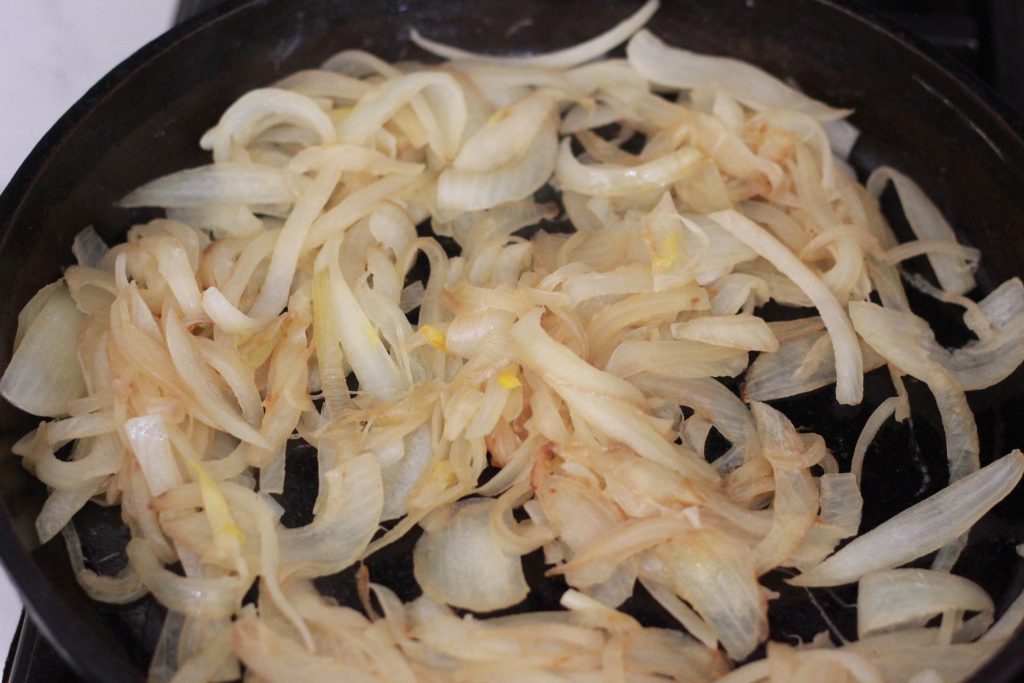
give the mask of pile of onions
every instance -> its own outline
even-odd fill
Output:
[[[1024,454],[982,454],[965,394],[1000,382],[1024,360],[1024,284],[1014,278],[979,301],[970,298],[979,253],[958,243],[947,221],[913,181],[892,168],[876,169],[863,187],[843,160],[856,134],[845,115],[748,64],[669,47],[642,27],[658,7],[652,0],[627,20],[583,45],[541,56],[502,58],[467,53],[412,34],[419,46],[451,61],[393,65],[354,49],[239,98],[201,140],[213,163],[151,181],[123,199],[124,207],[163,207],[167,217],[131,228],[124,243],[109,247],[89,228],[75,240],[76,264],[26,304],[0,392],[12,404],[46,419],[14,449],[51,492],[36,523],[43,543],[62,531],[83,590],[98,600],[124,604],[149,592],[169,610],[150,674],[154,681],[299,680],[390,681],[955,681],[967,676],[1003,645],[1024,616],[1020,599],[999,621],[986,591],[951,572],[973,525],[1014,488],[1024,472]],[[951,484],[862,535],[860,479],[869,445],[890,417],[903,421],[914,411],[902,382],[907,374],[929,386],[942,416]],[[791,568],[795,586],[859,585],[858,641],[767,645],[767,658],[740,665],[767,640],[769,592],[759,579],[777,568]],[[853,452],[834,457],[822,436],[800,431],[770,401],[832,386],[839,404],[860,404],[865,373],[885,367],[894,393],[873,411]],[[413,561],[422,596],[408,604],[361,573],[362,611],[321,598],[311,581],[357,563],[420,526]],[[72,518],[88,502],[119,506],[131,537],[122,574],[100,576],[85,561]],[[950,351],[909,308],[899,263],[926,256],[936,282],[916,281],[923,292],[960,306],[976,341]],[[300,439],[318,450],[319,492],[310,524],[286,529],[280,522],[288,445]],[[488,612],[518,605],[529,594],[521,557],[536,550],[568,585],[560,610],[478,620],[454,609]],[[678,631],[646,627],[618,609],[641,584],[679,623]],[[899,245],[878,208],[877,196],[892,182],[916,239]],[[803,317],[776,323],[758,315],[768,301],[802,310]],[[722,457],[706,458],[712,429],[731,444]],[[560,205],[535,199],[546,184],[560,193]],[[573,225],[572,232],[544,230],[557,215]],[[599,59],[627,39],[625,59]],[[935,552],[931,568],[899,568]],[[720,381],[743,376],[740,397]]]

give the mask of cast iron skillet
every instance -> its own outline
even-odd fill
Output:
[[[297,69],[313,66],[339,49],[362,47],[390,60],[425,57],[407,42],[408,27],[417,26],[428,35],[478,50],[551,50],[594,35],[632,11],[635,5],[605,0],[516,1],[230,0],[151,42],[95,86],[48,132],[0,198],[0,269],[8,292],[0,306],[0,365],[8,363],[18,310],[39,287],[57,278],[70,261],[71,238],[90,223],[109,241],[118,241],[130,224],[149,216],[116,209],[113,202],[147,179],[207,161],[196,141],[238,95]],[[860,173],[882,163],[893,164],[918,180],[952,220],[964,241],[984,250],[979,292],[1024,271],[1024,235],[1018,226],[1024,211],[1024,142],[993,105],[908,40],[828,0],[693,0],[665,3],[650,27],[673,44],[749,60],[790,79],[815,97],[857,110],[853,120],[864,132],[851,160]],[[34,425],[35,419],[0,403],[0,553],[34,620],[81,676],[97,681],[142,680],[165,611],[148,598],[123,607],[97,604],[84,595],[72,577],[60,538],[40,547],[32,525],[46,492],[10,455],[10,444]],[[914,426],[887,425],[869,454],[864,483],[864,530],[945,485],[941,428],[928,392],[913,384]],[[977,527],[956,571],[983,584],[1003,609],[1024,586],[1024,566],[1012,548],[1024,540],[1023,493],[1016,492]],[[892,390],[880,372],[870,375],[863,406],[839,409],[828,389],[780,404],[799,426],[822,433],[843,466],[867,413]],[[819,605],[840,633],[854,634],[851,588],[809,594],[786,587],[777,575],[765,582],[782,593],[769,612],[773,639],[807,638],[826,627]],[[1019,372],[997,388],[972,394],[986,461],[1024,443],[1024,427],[1019,403],[1024,394],[1024,373]],[[88,558],[99,572],[118,570],[126,537],[116,511],[90,504],[75,520]],[[298,526],[308,519],[316,485],[314,456],[309,449],[289,452],[285,523]],[[417,593],[408,560],[413,537],[371,559],[371,575],[409,599]],[[1024,666],[1021,635],[975,677],[977,681],[1011,681]],[[940,339],[954,345],[967,338],[953,311],[919,300],[920,311],[938,327]],[[534,589],[522,610],[554,606],[563,587],[540,580],[540,560],[526,562]],[[641,594],[625,606],[650,625],[671,625],[669,618]],[[355,601],[350,572],[318,581],[321,590],[349,603]]]

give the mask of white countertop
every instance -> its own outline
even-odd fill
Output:
[[[56,120],[93,84],[114,66],[171,25],[178,0],[0,0],[0,91],[4,96],[0,110],[0,187],[5,187],[25,157]],[[5,573],[0,571],[0,661],[7,654],[21,612],[21,604]]]

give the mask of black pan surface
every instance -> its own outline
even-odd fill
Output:
[[[633,11],[635,5],[607,0],[432,1],[428,0],[230,0],[160,37],[113,71],[68,112],[39,144],[0,198],[0,268],[8,293],[0,305],[0,365],[8,363],[18,311],[38,288],[55,279],[71,261],[70,244],[78,229],[91,223],[107,241],[119,241],[130,224],[154,215],[116,209],[115,200],[148,179],[207,161],[197,139],[238,95],[298,69],[313,66],[340,49],[360,47],[390,60],[426,57],[406,40],[412,25],[432,37],[482,51],[544,51],[568,45],[598,33]],[[936,199],[965,242],[983,249],[979,294],[1024,271],[1024,142],[1001,110],[909,40],[829,0],[668,0],[649,26],[670,43],[748,60],[787,78],[818,99],[857,110],[852,120],[864,132],[850,160],[860,173],[886,162],[911,175]],[[122,607],[89,601],[74,581],[61,539],[39,546],[32,524],[46,494],[10,453],[10,445],[36,421],[0,401],[0,554],[36,623],[81,676],[98,681],[142,681],[165,611],[149,598]],[[913,426],[887,425],[869,453],[864,482],[865,530],[945,485],[942,428],[927,390],[912,384]],[[976,527],[956,572],[982,583],[1003,609],[1024,587],[1024,564],[1013,549],[1024,540],[1024,492],[1017,491]],[[807,592],[786,587],[779,576],[768,576],[765,584],[783,594],[769,610],[773,639],[807,638],[826,628],[848,636],[855,634],[852,588]],[[829,388],[778,404],[799,426],[822,433],[841,464],[847,465],[857,435],[870,410],[892,391],[882,372],[868,376],[865,404],[853,408],[836,406]],[[983,462],[1024,444],[1024,372],[1018,371],[1000,386],[969,396],[980,425]],[[88,558],[99,572],[118,570],[127,538],[117,511],[90,504],[75,519]],[[298,447],[289,456],[285,495],[286,524],[304,524],[316,492],[315,453]],[[409,599],[417,593],[409,562],[414,535],[369,560],[371,575]],[[1012,681],[1024,666],[1024,649],[1019,638],[975,677],[976,681]],[[921,300],[915,302],[946,343],[959,344],[967,338],[955,311]],[[520,610],[552,607],[564,587],[540,578],[544,567],[535,556],[527,564],[533,590]],[[322,591],[350,604],[356,603],[351,571],[317,581]],[[640,594],[626,605],[647,624],[670,625],[669,618]]]

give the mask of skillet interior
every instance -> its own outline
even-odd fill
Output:
[[[175,29],[131,58],[86,95],[40,144],[0,199],[0,272],[5,273],[8,295],[0,305],[0,363],[7,365],[18,311],[33,293],[71,262],[70,245],[75,232],[91,222],[108,241],[119,241],[128,225],[146,216],[113,208],[114,201],[147,179],[207,161],[197,139],[238,95],[300,68],[313,66],[341,48],[362,47],[390,60],[424,57],[406,41],[408,27],[416,26],[430,36],[480,50],[545,50],[567,45],[596,34],[630,12],[633,4],[579,0],[464,1],[233,0]],[[982,291],[1024,271],[1024,235],[1017,224],[1024,211],[1024,142],[985,100],[911,45],[826,0],[688,0],[663,6],[649,27],[675,45],[746,59],[789,78],[815,97],[857,110],[852,120],[864,132],[851,160],[860,172],[886,162],[910,174],[936,199],[965,242],[983,249]],[[73,580],[60,539],[39,547],[32,525],[46,490],[22,470],[8,449],[36,420],[0,403],[0,553],[40,627],[83,676],[99,680],[141,679],[159,632],[163,609],[148,599],[121,607],[90,602]],[[944,485],[941,427],[927,391],[914,387],[914,429],[887,426],[869,454],[865,482],[865,529]],[[1018,491],[977,527],[957,572],[982,583],[1004,607],[1024,586],[1024,566],[1012,548],[1024,539],[1021,515],[1024,494]],[[867,412],[892,390],[878,372],[869,379],[865,404],[839,410],[827,389],[781,406],[797,425],[821,432],[842,464],[846,462]],[[978,417],[984,461],[1024,443],[1024,420],[1019,419],[1024,373],[1019,371],[997,388],[970,395]],[[102,569],[116,569],[125,537],[116,512],[90,505],[76,520],[88,556]],[[771,610],[772,637],[811,636],[826,626],[805,592],[785,590]],[[411,599],[415,594],[408,558],[413,537],[370,561],[371,575]],[[296,523],[316,492],[311,452],[291,452],[286,493]],[[841,632],[852,634],[854,591],[816,591],[815,597]],[[921,303],[924,311],[950,343],[964,339],[954,311]],[[976,677],[986,681],[1011,680],[1024,661],[1012,648]],[[557,604],[558,586],[531,581],[537,587],[523,607],[536,609]],[[354,599],[349,574],[321,581],[321,589],[347,602]],[[647,623],[669,623],[651,603],[638,599],[629,606]],[[778,591],[782,585],[776,576],[765,583]]]

